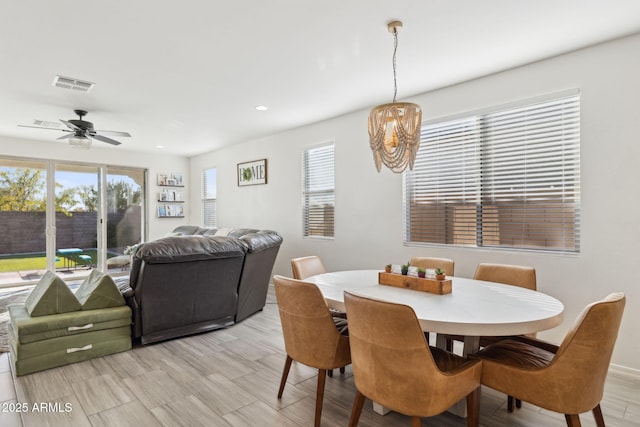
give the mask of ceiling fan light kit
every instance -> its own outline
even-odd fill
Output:
[[[402,173],[408,165],[412,171],[420,142],[420,129],[422,118],[422,111],[418,104],[403,102],[396,102],[397,89],[396,70],[397,35],[403,24],[399,21],[393,21],[388,23],[388,30],[393,34],[394,40],[393,63],[394,87],[394,94],[392,103],[383,104],[375,107],[371,110],[368,121],[368,128],[370,139],[370,147],[372,151],[376,168],[380,173],[382,163],[395,173]]]
[[[92,143],[91,139],[86,137],[80,136],[75,136],[75,135],[68,138],[69,140],[69,145],[73,148],[85,149],[89,149],[91,147]]]

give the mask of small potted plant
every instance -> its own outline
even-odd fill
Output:
[[[392,265],[390,264],[386,264],[385,267],[385,272],[387,273],[391,273]]]
[[[435,276],[436,280],[445,280],[446,275],[445,277],[446,272],[440,268],[438,266],[435,271]]]
[[[409,270],[410,262],[407,263],[402,265],[401,268],[401,274],[403,275],[407,275]]]
[[[418,277],[421,278],[425,278],[426,274],[426,270],[424,268],[420,268],[420,266],[417,270]]]

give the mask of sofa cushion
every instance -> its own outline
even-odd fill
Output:
[[[17,342],[24,344],[63,336],[72,335],[125,326],[129,326],[131,322],[131,309],[126,305],[118,307],[85,311],[78,311],[46,316],[30,317],[22,304],[15,304],[8,307],[10,318],[9,328],[14,330]]]
[[[125,304],[125,300],[111,277],[107,274],[94,270],[82,283],[76,292],[76,297],[80,303],[82,310],[91,310],[115,307],[121,306]]]
[[[228,236],[236,238],[239,238],[245,235],[250,233],[254,233],[259,231],[258,229],[248,228],[234,228],[229,231]]]
[[[51,271],[47,271],[25,301],[25,307],[30,316],[35,317],[81,310],[81,305],[70,289],[61,278]]]
[[[229,236],[229,233],[233,230],[229,228],[219,228],[221,229],[217,229],[214,234],[216,236],[220,236],[224,237]]]
[[[166,237],[150,242],[142,244],[138,249],[134,255],[134,268],[139,264],[139,260],[143,260],[148,263],[170,263],[196,261],[210,259],[244,256],[247,251],[247,247],[245,243],[237,239],[228,237],[206,236],[196,236]]]
[[[166,237],[175,236],[193,235],[198,234],[199,230],[200,232],[200,227],[198,226],[185,225],[183,226],[179,226],[169,233],[168,233]]]
[[[116,328],[50,339],[43,341],[26,344],[21,344],[16,338],[14,329],[9,328],[9,341],[11,356],[17,377],[31,373],[107,355],[128,350],[132,347],[130,326]]]

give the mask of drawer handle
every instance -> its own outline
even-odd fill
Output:
[[[71,353],[79,351],[84,351],[92,349],[92,344],[91,344],[86,345],[86,346],[78,348],[69,348],[67,349],[67,353]]]
[[[93,323],[90,323],[83,326],[72,326],[68,327],[68,331],[73,331],[90,329],[93,327]]]

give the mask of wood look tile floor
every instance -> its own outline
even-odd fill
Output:
[[[133,349],[129,351],[16,378],[12,372],[8,353],[0,354],[0,427],[69,426],[130,426],[134,427],[179,426],[313,426],[317,371],[294,362],[282,400],[276,398],[279,381],[285,358],[283,339],[275,299],[271,293],[263,311],[229,328]],[[566,425],[563,416],[524,403],[523,408],[511,414],[506,411],[506,399],[504,394],[482,387],[481,426],[502,426],[534,427]],[[602,405],[606,423],[608,427],[640,426],[640,382],[609,376]],[[322,426],[347,426],[355,391],[351,368],[347,367],[345,375],[337,373],[327,379],[322,420]],[[381,416],[373,412],[371,402],[366,402],[359,426],[410,426],[410,418],[396,413]],[[466,426],[466,420],[448,413],[422,419],[422,426]],[[588,413],[580,415],[584,426],[595,426],[592,415]],[[27,407],[26,413],[16,410]]]

